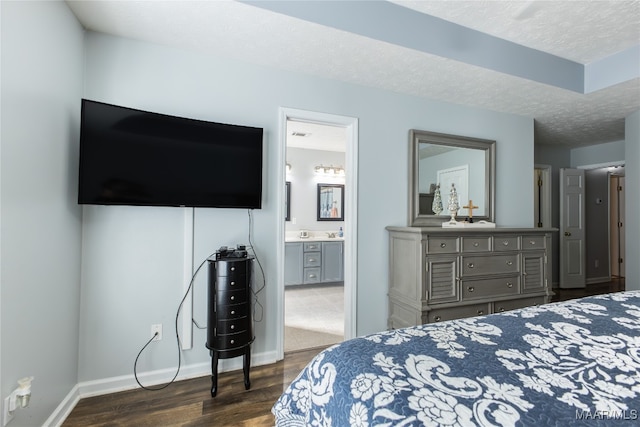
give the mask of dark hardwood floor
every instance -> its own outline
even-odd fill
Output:
[[[257,427],[274,425],[274,419],[270,411],[272,406],[280,395],[310,360],[325,347],[287,353],[284,360],[272,365],[253,367],[251,371],[251,390],[245,390],[242,371],[219,373],[217,397],[212,398],[210,394],[211,380],[209,376],[179,381],[160,391],[148,391],[140,389],[82,399],[61,426],[65,427],[112,426],[160,426],[164,427],[181,426],[187,427],[206,426],[246,426]]]
[[[210,392],[211,381],[209,376],[176,382],[161,391],[147,391],[139,389],[84,399],[80,401],[63,424],[62,427],[115,426],[161,426],[165,427],[180,426],[188,427],[205,426],[249,426],[254,427],[273,426],[274,419],[270,412],[272,406],[283,391],[304,367],[322,348],[287,353],[284,361],[271,365],[255,367],[251,369],[251,390],[244,390],[242,370],[219,374],[218,395],[211,399]],[[610,282],[590,285],[583,289],[554,289],[555,294],[551,301],[562,301],[592,295],[621,291],[625,289],[624,279],[615,279]]]

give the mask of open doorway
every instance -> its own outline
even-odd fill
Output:
[[[282,210],[282,217],[279,271],[280,297],[278,303],[280,314],[279,340],[280,358],[284,358],[285,352],[327,345],[355,336],[356,245],[357,143],[357,119],[299,110],[281,109],[281,120]]]
[[[624,168],[616,167],[610,171],[609,178],[610,210],[610,265],[612,278],[625,278],[625,234],[624,230],[625,224],[625,181]]]

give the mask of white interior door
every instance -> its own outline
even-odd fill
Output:
[[[584,185],[585,179],[584,170],[563,168],[560,171],[560,288],[582,288],[586,286],[585,262],[585,190]]]

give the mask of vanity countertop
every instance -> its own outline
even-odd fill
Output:
[[[285,238],[285,242],[289,243],[300,242],[310,242],[331,241],[344,241],[344,237],[333,237],[333,238],[325,236],[320,236],[303,238],[298,236],[290,236],[292,237],[287,237]]]

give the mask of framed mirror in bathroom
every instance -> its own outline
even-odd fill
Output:
[[[344,184],[318,184],[317,191],[317,221],[344,221]]]

